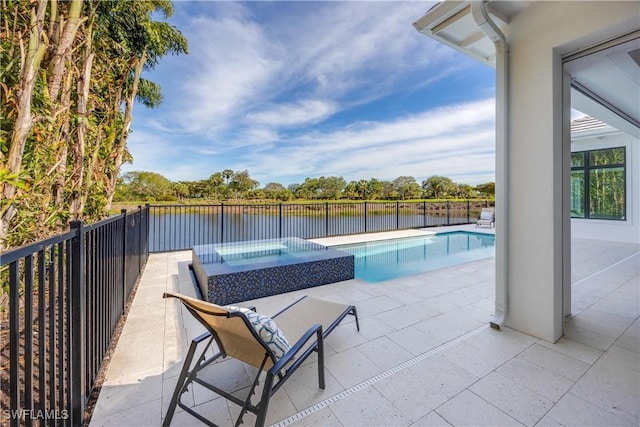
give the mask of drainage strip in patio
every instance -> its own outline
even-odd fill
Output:
[[[399,372],[447,349],[448,348],[489,328],[489,325],[484,325],[430,350],[402,363],[379,374],[326,399],[272,425],[271,427],[284,427],[298,421],[347,397]]]
[[[640,252],[636,252],[610,265],[587,276],[576,281],[571,284],[572,287],[578,285],[583,282],[585,282],[592,278],[597,276],[608,270],[612,269],[625,262],[640,254]]]

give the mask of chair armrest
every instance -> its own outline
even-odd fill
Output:
[[[305,334],[292,346],[290,350],[281,357],[271,368],[267,373],[274,375],[284,369],[284,368],[313,336],[317,334],[317,332],[322,330],[322,325],[316,324],[309,328]],[[320,332],[320,338],[322,335]]]
[[[211,337],[211,333],[208,331],[205,332],[192,339],[193,342],[199,343],[210,337]]]

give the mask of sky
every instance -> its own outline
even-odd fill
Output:
[[[193,1],[174,1],[175,13],[168,21],[182,32],[189,42],[189,55],[165,56],[153,70],[146,71],[143,77],[162,85],[163,103],[153,110],[136,104],[128,147],[134,161],[123,166],[121,171],[154,171],[173,181],[197,181],[227,169],[248,172],[262,187],[272,182],[288,185],[303,182],[306,177],[339,176],[348,181],[374,178],[391,181],[400,176],[412,176],[419,182],[433,175],[447,176],[456,182],[473,185],[495,181],[495,71],[423,35],[411,25],[434,3],[426,1],[318,1],[277,2]]]

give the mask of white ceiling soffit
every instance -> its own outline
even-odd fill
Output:
[[[606,107],[592,98],[572,88],[571,91],[571,104],[573,108],[581,112],[597,119],[623,132],[636,138],[640,138],[640,129]]]
[[[413,24],[418,31],[430,37],[491,67],[495,67],[495,48],[493,43],[487,38],[474,21],[471,11],[471,1],[444,1],[437,4]],[[513,16],[526,7],[529,2],[515,2],[493,1],[487,3],[487,10],[496,25],[502,30],[507,26]]]
[[[640,127],[640,34],[630,40],[565,62],[564,70],[572,79],[572,105],[587,114],[576,103],[583,104],[588,101],[583,98],[589,98],[611,111],[635,127],[637,135]]]
[[[583,112],[607,122],[630,134],[637,135],[640,122],[640,36],[607,48],[565,59],[565,72],[571,76],[574,84],[572,90],[572,105]],[[445,0],[435,5],[413,24],[416,29],[427,36],[483,63],[495,68],[495,46],[480,30],[473,19],[471,12],[470,1]],[[490,16],[500,29],[504,30],[514,16],[529,6],[532,1],[489,1],[486,6]],[[594,102],[601,105],[594,106]]]

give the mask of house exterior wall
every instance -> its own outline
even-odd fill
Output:
[[[609,39],[622,33],[626,27],[637,25],[628,19],[637,15],[637,2],[568,2],[535,2],[515,16],[505,31],[509,46],[509,115],[509,164],[506,176],[509,182],[507,202],[509,211],[507,277],[509,309],[505,325],[551,342],[557,341],[563,333],[563,289],[570,285],[569,232],[570,221],[566,202],[569,176],[569,142],[563,136],[569,123],[569,104],[566,99],[568,80],[562,77],[562,55]]]
[[[640,187],[640,140],[621,132],[610,134],[602,135],[594,134],[590,136],[573,138],[571,145],[571,152],[607,148],[626,147],[626,220],[620,221],[574,218],[571,219],[571,233],[573,237],[633,243],[640,243]]]

